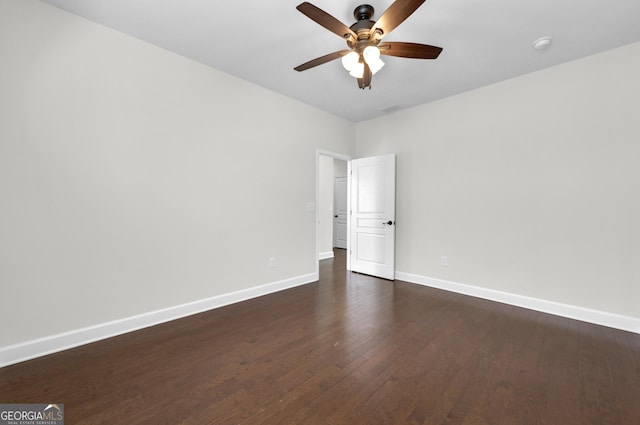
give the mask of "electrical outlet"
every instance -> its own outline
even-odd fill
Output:
[[[268,267],[271,268],[275,268],[276,266],[276,258],[274,257],[269,257],[268,263]]]
[[[440,265],[446,267],[448,264],[448,257],[446,256],[441,256]]]

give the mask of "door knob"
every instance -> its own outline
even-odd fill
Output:
[[[338,215],[334,215],[334,218],[338,218]]]
[[[394,223],[390,220],[386,222],[383,222],[383,224],[388,225],[393,225]]]

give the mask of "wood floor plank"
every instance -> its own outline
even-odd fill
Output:
[[[637,425],[640,417],[640,335],[602,327],[399,281],[391,282],[345,271],[345,251],[336,249],[336,257],[320,263],[320,281],[0,369],[0,403],[65,402],[66,422],[80,425],[115,423],[142,424],[345,424],[578,425]]]

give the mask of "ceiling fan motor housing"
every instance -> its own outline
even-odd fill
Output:
[[[368,20],[373,16],[374,12],[374,8],[370,5],[366,4],[364,4],[355,8],[353,14],[356,20],[360,21],[361,20]]]
[[[375,22],[370,19],[373,15],[374,11],[374,7],[364,4],[366,5],[361,5],[354,9],[354,17],[356,18],[357,22],[353,24],[350,28],[352,31],[358,34],[360,39],[360,33],[363,33],[365,29],[367,33],[362,36],[368,35],[368,31],[372,28]]]
[[[364,4],[355,8],[353,14],[357,22],[353,24],[350,28],[353,32],[357,34],[357,41],[352,38],[347,40],[347,44],[352,48],[357,48],[358,44],[362,48],[364,48],[363,43],[367,45],[374,45],[378,43],[381,37],[374,37],[375,35],[370,32],[376,21],[370,20],[374,13],[374,8],[370,5]]]

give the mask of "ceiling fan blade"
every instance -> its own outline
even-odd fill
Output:
[[[372,32],[378,29],[382,30],[382,37],[387,35],[407,18],[419,7],[427,0],[396,0],[380,17],[376,22],[371,29]]]
[[[364,89],[365,87],[364,82],[364,78],[357,78],[358,86],[360,89]]]
[[[443,49],[440,47],[416,43],[400,42],[386,42],[379,45],[380,53],[384,55],[409,58],[426,59],[436,59]]]
[[[323,27],[343,38],[351,36],[357,39],[357,35],[347,26],[331,15],[308,2],[304,2],[296,7],[299,11]]]
[[[317,58],[300,65],[294,68],[295,70],[300,72],[323,64],[339,58],[345,55],[351,51],[345,49],[328,54]]]

